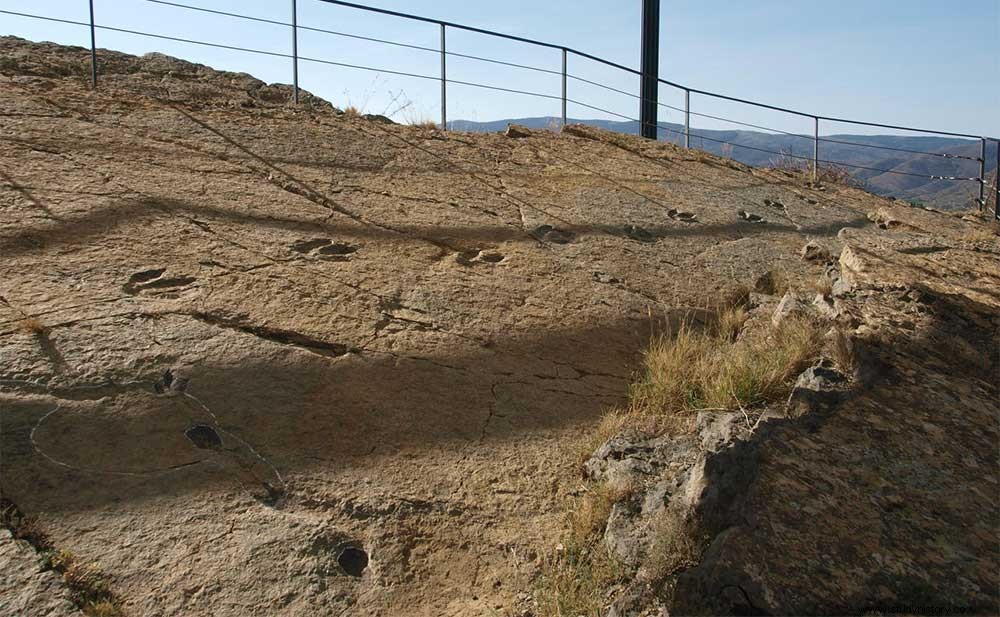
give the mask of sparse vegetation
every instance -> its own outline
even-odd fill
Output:
[[[717,334],[720,339],[728,341],[735,341],[739,335],[749,315],[746,309],[743,305],[737,305],[724,310],[719,314],[716,326],[717,328]]]
[[[856,362],[853,341],[849,335],[839,328],[834,328],[828,338],[828,353],[838,369],[843,373],[849,375],[853,370]]]
[[[825,276],[819,276],[810,283],[809,288],[817,294],[827,298],[832,294],[833,288],[833,283],[829,277]]]
[[[0,526],[9,530],[14,537],[26,541],[39,551],[47,551],[52,549],[52,543],[37,517],[25,515],[17,506],[8,500],[0,498]]]
[[[756,281],[754,287],[754,291],[770,295],[781,296],[787,292],[790,286],[787,272],[780,270],[771,270],[759,277]]]
[[[686,525],[682,517],[670,509],[662,512],[653,524],[652,529],[653,544],[648,556],[648,561],[644,565],[646,573],[650,580],[661,581],[683,568],[695,565],[700,551],[699,544],[692,535],[692,531]]]
[[[352,105],[350,105],[343,109],[343,115],[354,118],[360,116],[360,112],[359,112],[358,108]]]
[[[585,447],[593,446],[627,428],[653,433],[679,432],[687,429],[698,411],[744,410],[782,399],[789,391],[792,379],[818,354],[822,341],[818,324],[805,317],[788,317],[776,325],[763,329],[743,330],[747,315],[746,308],[737,304],[720,310],[714,320],[703,327],[697,327],[687,320],[674,330],[655,339],[645,354],[640,376],[630,387],[628,408],[610,410]]]
[[[80,562],[72,552],[62,550],[48,552],[46,564],[49,568],[60,573],[71,591],[74,601],[86,615],[94,617],[111,617],[123,614],[118,606],[115,596],[111,590],[106,576],[95,566]]]
[[[643,377],[630,388],[630,412],[642,415],[692,412],[704,409],[741,409],[777,400],[787,393],[788,382],[817,353],[817,327],[807,319],[794,317],[783,320],[779,325],[764,332],[752,332],[734,341],[731,332],[696,330],[685,323],[671,336],[659,337],[645,354]],[[736,317],[720,319],[720,323],[735,323]]]
[[[38,335],[42,335],[47,333],[48,329],[42,321],[35,317],[27,316],[18,322],[18,327],[22,332]]]
[[[1000,240],[1000,224],[988,221],[984,221],[977,227],[968,231],[961,239],[967,242],[975,243],[984,242],[995,242]]]
[[[597,617],[603,614],[607,590],[623,577],[623,570],[609,555],[602,541],[604,529],[613,504],[624,496],[620,492],[604,486],[600,486],[578,498],[569,510],[567,517],[567,531],[558,551],[549,558],[537,595],[542,617]]]
[[[783,150],[781,154],[771,159],[767,166],[780,171],[812,181],[813,177],[813,161],[801,157],[788,150]],[[820,183],[839,184],[863,189],[865,185],[864,181],[855,179],[851,174],[849,168],[843,166],[826,163],[822,163],[818,166],[815,181]]]
[[[79,606],[83,613],[91,617],[119,617],[123,615],[118,599],[111,590],[106,576],[95,566],[83,563],[70,551],[55,549],[52,541],[37,517],[25,514],[14,504],[8,500],[0,498],[0,526],[9,530],[14,537],[30,544],[42,557],[45,568],[59,573],[69,588],[74,603]]]

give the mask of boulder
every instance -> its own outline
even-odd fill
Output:
[[[831,260],[831,255],[830,251],[814,240],[812,240],[805,244],[801,251],[801,256],[804,261],[820,261],[825,262]]]
[[[504,133],[504,135],[509,138],[524,138],[532,136],[532,131],[526,127],[517,124],[509,123]]]
[[[775,327],[790,316],[803,316],[809,313],[809,305],[791,291],[787,291],[784,295],[772,314],[772,323]]]
[[[787,413],[789,417],[799,417],[806,414],[829,409],[843,398],[847,380],[845,376],[833,368],[829,361],[822,361],[800,374],[786,404]]]

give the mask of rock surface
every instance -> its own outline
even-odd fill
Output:
[[[826,274],[824,264],[802,261],[798,252],[807,238],[845,245],[838,266],[853,327],[907,342],[870,351],[894,369],[869,369],[874,386],[815,424],[782,420],[749,436],[721,425],[679,449],[652,443],[653,458],[630,457],[664,479],[653,499],[632,505],[649,513],[679,491],[665,470],[675,465],[730,502],[705,528],[715,540],[667,601],[696,613],[717,610],[721,581],[738,580],[757,607],[813,611],[834,593],[846,601],[902,599],[934,576],[951,584],[950,602],[984,602],[996,583],[996,386],[985,375],[996,367],[997,241],[959,239],[982,225],[894,204],[850,188],[795,185],[785,176],[657,143],[582,127],[512,139],[379,123],[343,114],[305,93],[300,108],[288,104],[290,89],[156,55],[139,58],[102,51],[102,88],[92,93],[85,82],[87,51],[0,37],[0,395],[3,494],[46,524],[56,544],[100,565],[132,615],[475,615],[518,612],[537,581],[542,555],[558,541],[566,499],[580,481],[572,451],[608,406],[622,403],[641,348],[664,324],[777,270],[797,287]],[[744,209],[766,198],[778,204],[763,218]],[[735,436],[747,444],[738,457],[719,443]],[[723,481],[728,464],[749,472]]]

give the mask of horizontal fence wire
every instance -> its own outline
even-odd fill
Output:
[[[303,61],[435,81],[442,81],[441,76],[420,74],[257,49],[228,45],[116,27],[93,24],[97,29],[178,42],[283,58],[297,58]],[[151,3],[252,21],[363,40],[440,54],[439,49],[306,26],[294,26],[290,23],[162,0],[142,0]],[[657,122],[658,129],[678,135],[685,135],[712,142],[783,157],[814,161],[813,157],[797,155],[791,152],[781,152],[711,137],[690,131],[681,131]],[[655,101],[658,106],[684,113],[807,140],[814,141],[816,137],[690,110]],[[830,160],[815,159],[819,163],[934,180],[961,180],[985,183],[982,179],[956,176],[918,174]],[[818,137],[818,141],[946,158],[981,161],[981,158],[945,153],[937,153]],[[554,100],[563,100],[562,96],[461,80],[445,79],[447,83]],[[891,126],[824,118],[689,88],[663,80],[658,81],[686,91],[814,118],[866,125],[886,127]],[[562,72],[538,67],[454,52],[444,52],[448,55],[562,76]],[[641,100],[639,95],[566,72],[567,78]],[[13,11],[0,10],[4,14],[88,27],[89,23]],[[566,97],[567,102],[634,122],[641,122],[633,117]],[[539,42],[434,20],[421,19],[428,22],[441,23],[462,29],[535,44]],[[633,70],[566,48],[558,48],[635,74]],[[358,8],[371,8],[344,2],[329,3]],[[413,17],[389,11],[375,11],[405,17]],[[906,130],[919,130],[903,127],[891,127]],[[949,134],[934,131],[923,132]],[[548,47],[559,47],[544,43]]]
[[[927,156],[934,156],[949,159],[956,159],[973,161],[978,162],[982,160],[978,157],[973,157],[948,153],[937,153],[873,144],[865,144],[854,142],[839,140],[828,137],[820,137],[819,141],[827,143],[832,143],[853,146],[864,147],[889,151],[901,152]]]
[[[877,168],[838,161],[822,159],[815,159],[815,162],[893,174],[916,177],[933,180],[975,181],[980,183],[980,178],[972,177],[944,176],[922,174]],[[813,157],[798,155],[792,153],[776,151],[705,136],[691,131],[688,136],[722,144],[727,144],[734,147],[771,154],[776,156],[792,158],[813,162]],[[566,99],[572,103],[593,110],[636,122],[641,121],[633,117],[572,99]],[[674,129],[661,123],[657,123],[657,129],[683,136],[686,131]]]
[[[284,22],[263,18],[201,7],[163,0],[143,0],[146,2],[178,8],[230,17],[235,18],[263,23],[288,27],[292,27],[292,24]]]
[[[294,58],[291,54],[248,48],[239,47],[184,38],[145,32],[134,30],[95,24],[95,28],[103,30],[211,47],[285,58]],[[329,60],[299,55],[297,59],[308,62],[403,76],[428,80],[441,81],[441,77],[436,75],[428,75]],[[562,96],[459,80],[447,79],[448,83],[549,99],[561,100]],[[10,11],[0,10],[1,13],[74,25],[89,27],[88,23]]]
[[[146,2],[178,8],[280,26],[289,27],[295,27],[300,30],[307,31],[383,44],[398,47],[440,54],[440,49],[339,31],[291,23],[222,11],[163,0],[141,0]],[[560,71],[523,64],[505,61],[451,51],[445,51],[445,55],[501,65],[555,75],[561,75]]]
[[[148,37],[205,46],[270,56],[286,58],[294,58],[291,54],[226,45],[151,33],[109,26],[94,24],[96,29]],[[82,22],[5,10],[0,10],[0,13],[23,17],[86,27],[92,26],[87,22]]]
[[[739,121],[729,118],[684,109],[657,100],[656,104],[661,107],[692,115],[716,120],[784,135],[813,141],[815,137],[811,135],[790,132],[771,127]],[[826,137],[819,137],[820,142],[831,143],[916,154],[920,155],[967,160],[979,162],[980,158],[946,153],[938,153],[872,144],[868,144],[839,140]],[[637,100],[643,100],[640,95],[581,77],[577,75],[567,73],[567,78],[628,96]]]

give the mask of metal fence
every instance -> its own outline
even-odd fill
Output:
[[[438,26],[440,38],[439,47],[435,48],[299,24],[298,0],[290,0],[289,22],[229,12],[164,0],[133,0],[172,7],[179,10],[207,13],[234,19],[288,27],[290,32],[290,54],[196,40],[99,24],[95,21],[94,0],[88,0],[89,23],[17,11],[0,10],[3,14],[88,27],[90,32],[92,86],[98,87],[99,67],[96,31],[100,30],[290,59],[294,103],[299,103],[299,61],[409,77],[440,82],[440,128],[448,129],[448,85],[452,84],[559,101],[561,105],[561,123],[566,125],[568,104],[639,124],[637,118],[569,96],[569,82],[584,84],[636,99],[639,106],[644,102],[640,95],[568,71],[569,59],[584,59],[641,79],[642,73],[635,69],[565,46],[446,21],[338,0],[306,0]],[[997,144],[997,168],[1000,169],[1000,138],[855,120],[809,113],[699,89],[659,78],[658,83],[682,92],[684,103],[682,108],[655,99],[656,106],[683,113],[684,123],[678,129],[664,123],[657,123],[658,132],[674,135],[677,142],[690,149],[693,137],[731,150],[738,148],[801,162],[815,177],[825,165],[868,172],[894,174],[932,181],[966,182],[978,184],[978,196],[975,200],[982,211],[987,209],[988,191],[994,194],[994,217],[1000,220],[1000,180],[990,184],[987,177],[988,141]],[[435,53],[440,56],[440,74],[429,75],[299,55],[298,40],[300,30]],[[919,134],[979,140],[979,156],[924,151],[820,136],[821,122],[880,128]],[[933,158],[955,160],[977,168],[967,174],[934,174],[881,168],[820,157],[823,143],[896,152]],[[533,46],[559,53],[561,61],[561,71],[535,66],[451,51],[447,47],[448,30],[463,31]],[[551,75],[560,80],[561,96],[497,85],[455,79],[448,76],[447,63],[449,56]],[[692,110],[691,101],[692,94],[812,120],[812,134],[795,133],[759,124]],[[801,140],[812,145],[811,155],[795,154],[794,149],[777,151],[710,136],[692,129],[691,116],[703,118]]]

